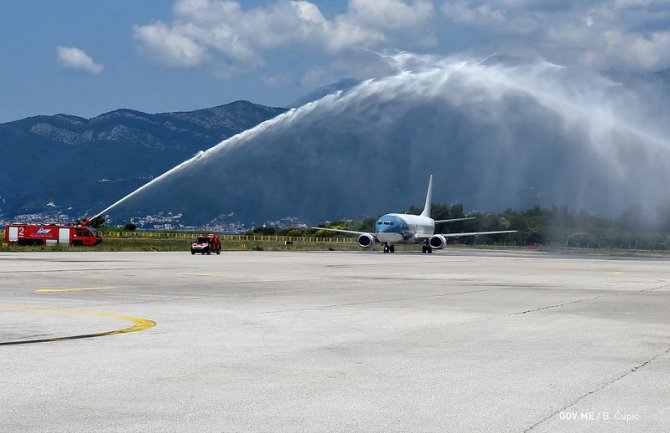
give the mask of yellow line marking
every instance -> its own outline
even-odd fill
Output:
[[[5,342],[0,342],[0,346],[5,345],[10,345],[34,343],[62,341],[75,339],[99,337],[141,331],[156,326],[155,322],[142,318],[112,313],[95,312],[76,310],[18,306],[0,306],[0,310],[7,311],[34,312],[44,312],[95,316],[125,320],[133,323],[133,326],[114,330],[88,334],[40,339]]]
[[[91,287],[69,288],[46,288],[35,290],[39,293],[64,292],[71,292],[86,291],[103,290],[107,290],[115,288],[114,286],[102,286],[98,287]]]

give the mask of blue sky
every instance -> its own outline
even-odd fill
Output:
[[[57,1],[7,0],[0,3],[0,123],[34,115],[64,113],[90,117],[122,107],[151,112],[188,110],[219,105],[239,99],[270,105],[285,105],[318,87],[349,77],[364,79],[391,72],[382,54],[399,50],[443,56],[464,53],[477,56],[499,53],[525,57],[541,57],[558,64],[573,65],[598,71],[655,71],[670,68],[670,0],[493,0],[364,0],[316,1],[261,0],[245,1],[202,0],[100,0],[61,0]]]

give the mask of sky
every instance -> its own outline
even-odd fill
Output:
[[[215,106],[242,99],[266,105],[285,106],[320,87],[346,78],[365,79],[383,76],[393,72],[387,57],[400,51],[441,56],[484,56],[502,54],[525,58],[541,58],[550,62],[602,72],[651,72],[670,69],[670,0],[314,0],[310,1],[266,0],[231,1],[217,0],[58,0],[5,0],[0,3],[0,123],[41,114],[65,113],[89,118],[120,108],[154,112],[184,111]]]

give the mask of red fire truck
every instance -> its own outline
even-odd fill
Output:
[[[221,254],[221,242],[219,237],[215,234],[201,234],[203,235],[198,235],[197,239],[192,243],[191,250],[191,254],[195,254],[196,252],[200,252],[202,254],[210,254],[213,252],[217,254]]]
[[[70,226],[51,224],[28,224],[12,223],[5,226],[4,237],[5,242],[18,245],[60,245],[83,246],[91,246],[96,245],[102,242],[102,237],[92,228],[85,225],[78,225]]]

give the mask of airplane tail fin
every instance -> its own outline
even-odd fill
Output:
[[[423,217],[428,217],[429,219],[431,214],[432,198],[432,180],[433,176],[431,174],[429,178],[429,179],[427,195],[426,194],[426,199],[423,211],[420,215]]]

